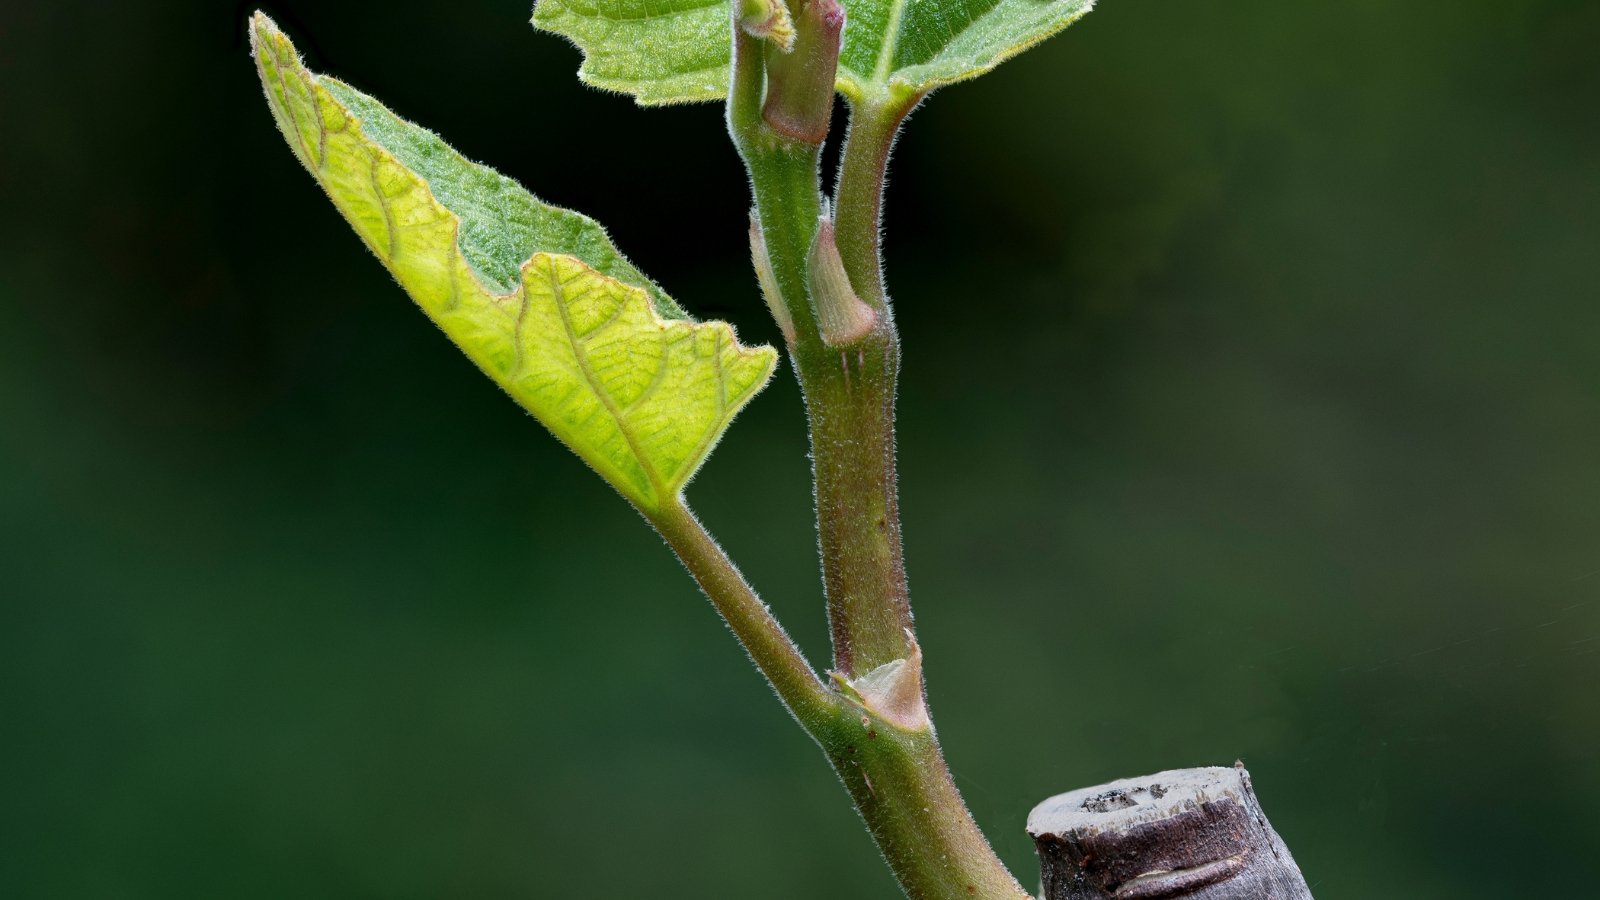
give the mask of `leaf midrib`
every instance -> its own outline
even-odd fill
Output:
[[[894,55],[897,50],[900,32],[907,0],[892,0],[885,31],[885,39],[880,49],[870,84],[879,87],[886,86]]]

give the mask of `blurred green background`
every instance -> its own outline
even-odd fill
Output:
[[[1600,3],[1107,1],[1071,31],[977,82],[939,93],[911,120],[890,185],[888,265],[907,347],[901,442],[908,556],[935,710],[954,771],[977,816],[1026,883],[1037,877],[1023,818],[1046,795],[1120,776],[1244,758],[1319,899],[1592,897],[1600,863],[1600,227]],[[489,384],[417,313],[326,202],[272,129],[243,40],[248,2],[23,2],[0,13],[0,895],[9,898],[390,898],[653,897],[888,898],[896,890],[820,756],[780,710],[677,564],[634,513]],[[576,84],[577,52],[527,27],[528,0],[264,2],[318,69],[339,74],[553,201],[590,212],[687,307],[773,340],[744,255],[746,187],[715,107],[644,111]],[[737,423],[689,496],[816,661],[826,654],[798,389],[786,370]]]

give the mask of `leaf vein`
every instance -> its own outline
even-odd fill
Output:
[[[625,410],[629,412],[638,407],[659,390],[665,379],[670,367],[669,365],[671,356],[670,348],[665,340],[661,339],[658,343],[660,350],[658,366],[651,380],[645,387],[641,393]]]
[[[564,285],[558,272],[555,259],[547,256],[544,262],[553,300],[582,375],[592,391],[610,415],[651,486],[658,496],[663,492],[660,478],[638,444],[637,440],[622,414],[608,393],[599,382],[590,365],[581,343],[575,334],[566,303]]]
[[[392,266],[399,256],[398,235],[394,216],[384,192],[378,176],[379,157],[374,153],[370,155],[371,164],[368,168],[369,181],[373,189],[376,203],[383,215],[386,231],[388,250],[387,261]]]

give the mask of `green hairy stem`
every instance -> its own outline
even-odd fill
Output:
[[[810,429],[823,575],[834,647],[835,681],[842,691],[843,715],[819,728],[796,716],[823,748],[907,895],[913,898],[1015,898],[1028,896],[990,849],[953,784],[924,704],[920,653],[914,637],[900,533],[894,441],[894,403],[900,344],[879,274],[878,241],[883,173],[902,112],[856,120],[835,214],[840,234],[824,213],[819,176],[820,145],[774,128],[758,112],[770,84],[763,75],[757,41],[734,27],[734,63],[728,106],[729,129],[749,172],[766,266],[790,320],[789,351],[803,389]],[[868,318],[865,330],[830,331],[830,306],[858,303]],[[854,266],[843,260],[848,245]]]
[[[727,322],[701,322],[626,259],[598,223],[579,213],[555,207],[342,82],[308,71],[285,35],[260,12],[250,22],[252,54],[275,122],[296,158],[420,309],[489,377],[641,512],[678,556],[792,715],[825,752],[906,894],[916,900],[1018,900],[1029,896],[999,861],[969,814],[944,761],[928,711],[903,559],[895,457],[895,399],[902,347],[884,282],[880,242],[885,171],[905,116],[933,90],[981,75],[1083,16],[1092,0],[749,0],[708,6],[701,0],[539,0],[532,23],[573,41],[585,55],[579,78],[649,105],[725,100],[728,129],[748,173],[753,199],[751,250],[759,284],[782,332],[805,399],[812,454],[820,558],[833,653],[831,670],[820,676],[688,506],[682,494],[736,415],[768,382],[778,359],[772,347],[745,347]],[[834,198],[824,197],[819,169],[837,92],[852,107]]]

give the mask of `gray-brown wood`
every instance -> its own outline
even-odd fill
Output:
[[[1045,900],[1311,900],[1311,894],[1293,858],[1264,815],[1244,767],[1232,766],[1173,770],[1142,778],[1125,779],[1052,797],[1036,807],[1028,817],[1028,832],[1035,840],[1041,866]]]

